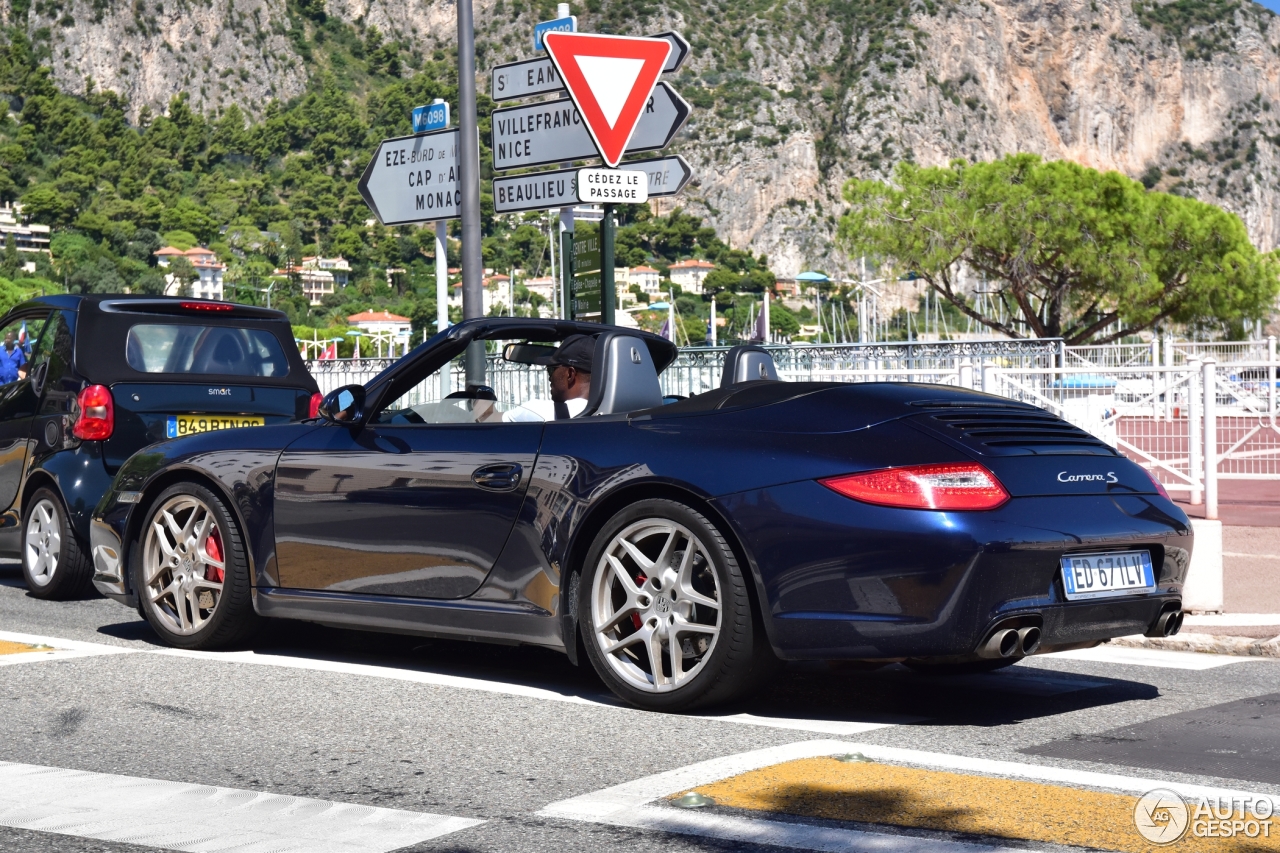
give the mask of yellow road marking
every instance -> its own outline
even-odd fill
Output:
[[[1047,842],[1131,853],[1165,850],[1221,853],[1227,849],[1280,850],[1280,819],[1271,837],[1193,838],[1190,832],[1174,844],[1159,846],[1146,841],[1134,827],[1135,796],[1092,791],[1056,785],[919,769],[875,763],[846,763],[827,756],[793,761],[756,770],[695,789],[722,806],[748,810]]]
[[[14,654],[41,651],[53,651],[49,646],[32,645],[2,640],[0,640],[0,655]]]

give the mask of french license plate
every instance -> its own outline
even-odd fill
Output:
[[[262,416],[244,416],[210,415],[172,415],[167,417],[166,438],[175,438],[209,431],[244,427],[261,426],[266,423]]]
[[[1066,596],[1067,600],[1076,600],[1155,592],[1155,581],[1150,554],[1145,551],[1118,552],[1087,554],[1074,554],[1060,558]]]

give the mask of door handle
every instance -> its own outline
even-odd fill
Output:
[[[473,483],[480,487],[496,491],[512,491],[519,485],[523,470],[521,465],[517,463],[498,463],[484,466],[475,470],[472,476]]]

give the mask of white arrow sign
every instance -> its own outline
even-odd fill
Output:
[[[508,213],[555,208],[573,207],[579,200],[576,181],[578,170],[570,168],[493,179],[494,208],[496,213]],[[688,164],[678,155],[622,163],[622,169],[642,170],[648,174],[648,198],[668,197],[678,194],[692,177],[692,171]]]
[[[500,171],[599,157],[599,153],[578,111],[570,100],[566,99],[494,110],[491,117],[493,168]],[[626,153],[637,153],[665,148],[688,117],[691,108],[667,83],[659,82],[647,104],[626,149]]]
[[[491,99],[498,102],[514,100],[562,91],[566,88],[549,56],[519,61],[493,67],[491,71]],[[670,73],[678,70],[689,53],[690,47],[687,41],[676,32],[664,32],[651,37],[670,41],[672,48],[662,73]]]
[[[383,140],[366,168],[358,185],[358,190],[379,221],[386,226],[459,218],[461,208],[461,195],[458,174],[458,151],[459,129],[454,128],[436,132]]]

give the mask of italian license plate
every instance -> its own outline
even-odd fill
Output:
[[[264,418],[260,416],[204,415],[172,415],[167,417],[166,438],[175,438],[215,430],[260,426],[265,424]]]
[[[1155,581],[1150,554],[1145,551],[1118,552],[1068,555],[1061,558],[1061,567],[1067,600],[1076,600],[1155,592]]]

